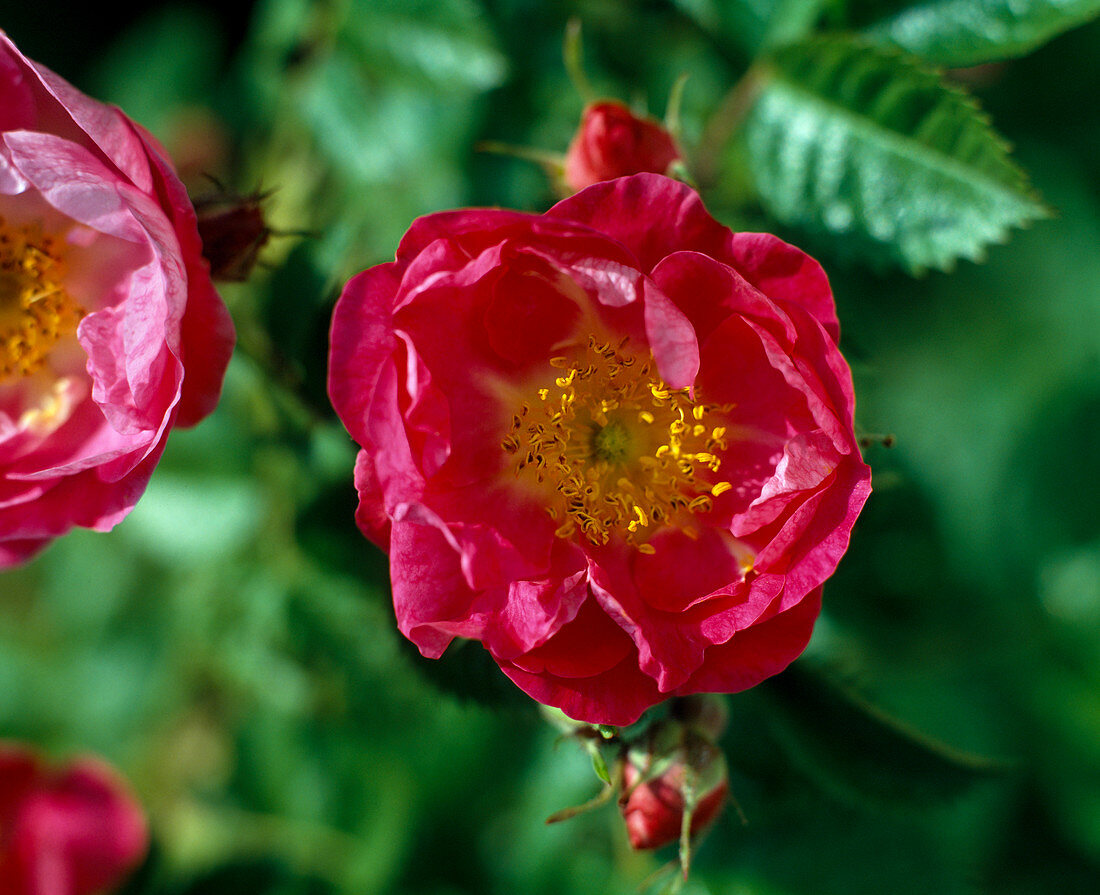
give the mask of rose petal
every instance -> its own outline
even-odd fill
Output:
[[[762,293],[773,299],[781,299],[801,306],[819,321],[835,342],[839,337],[839,325],[834,301],[826,274],[818,262],[797,248],[768,233],[739,233],[734,235],[730,247],[733,266]]]
[[[740,631],[725,644],[708,649],[706,660],[677,691],[678,696],[704,692],[737,692],[750,688],[785,669],[806,648],[821,606],[821,590],[819,586],[788,610]]]
[[[653,282],[647,279],[645,283],[645,305],[644,316],[647,339],[661,377],[668,386],[675,389],[688,388],[694,383],[700,364],[698,343],[695,331],[687,317],[660,290]]]
[[[545,214],[549,217],[580,224],[607,235],[621,243],[636,257],[643,272],[648,274],[665,257],[676,251],[689,250],[720,258],[729,255],[730,231],[710,217],[697,193],[685,184],[656,174],[644,173],[596,184],[556,204]]]
[[[510,663],[501,662],[501,669],[517,686],[538,702],[559,708],[570,717],[590,723],[626,726],[635,722],[645,710],[665,698],[657,689],[653,680],[638,669],[636,658],[629,654],[622,661],[594,677],[559,677],[545,671],[537,674],[530,673]]]

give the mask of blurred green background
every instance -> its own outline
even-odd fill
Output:
[[[171,150],[195,196],[213,191],[206,174],[243,193],[264,188],[273,236],[251,283],[223,287],[241,336],[219,409],[195,431],[177,431],[138,509],[109,536],[74,531],[29,565],[0,577],[0,736],[30,740],[59,755],[94,749],[124,769],[150,811],[156,848],[128,893],[403,893],[634,893],[673,854],[634,855],[613,807],[549,828],[545,816],[594,795],[598,784],[582,751],[564,743],[472,644],[429,664],[394,631],[384,557],[354,530],[353,447],[323,395],[328,314],[345,277],[388,258],[414,216],[460,205],[503,205],[541,212],[556,196],[537,165],[474,150],[484,139],[564,152],[584,105],[562,66],[561,38],[571,15],[584,22],[586,72],[598,91],[662,114],[675,79],[687,72],[682,139],[689,153],[761,42],[798,26],[795,2],[452,0],[264,0],[254,5],[159,3],[132,10],[63,3],[42,9],[6,2],[0,23],[24,52],[148,126]],[[797,243],[823,246],[856,379],[860,429],[896,435],[896,447],[868,447],[875,485],[802,666],[821,665],[884,712],[963,755],[938,762],[830,698],[781,684],[733,697],[727,746],[733,791],[748,824],[729,809],[698,852],[691,895],[859,895],[863,893],[1094,893],[1100,880],[1100,110],[1100,24],[1092,21],[1019,58],[950,74],[978,97],[1055,214],[990,250],[986,261],[919,278],[840,264],[818,235],[781,227],[755,197],[735,144],[710,194],[713,213],[735,228],[770,229]],[[852,27],[874,2],[808,4],[816,24]]]

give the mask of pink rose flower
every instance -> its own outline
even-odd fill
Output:
[[[115,888],[141,861],[147,849],[148,837],[144,814],[123,780],[108,766],[95,758],[80,758],[57,770],[48,768],[35,753],[17,744],[0,742],[0,895],[97,895]]]
[[[742,690],[783,669],[804,649],[820,607],[821,587],[847,548],[850,531],[871,487],[853,432],[853,392],[849,370],[837,347],[838,324],[827,278],[816,261],[769,234],[733,233],[713,220],[690,187],[658,175],[641,174],[591,186],[539,216],[503,210],[467,209],[430,215],[413,222],[393,261],[364,271],[347,283],[332,320],[329,393],[337,412],[361,448],[356,465],[357,521],[365,534],[389,552],[397,625],[425,656],[439,657],[455,636],[480,640],[508,676],[529,695],[582,721],[623,725],[671,695]]]
[[[191,204],[168,159],[153,138],[115,109],[88,98],[50,71],[30,61],[0,31],[0,568],[19,562],[74,526],[109,530],[131,510],[142,493],[173,425],[194,425],[215,407],[234,340],[233,325],[208,276]]]
[[[570,190],[577,191],[598,182],[636,173],[649,172],[664,174],[681,156],[669,132],[657,122],[635,116],[625,105],[610,100],[589,104],[583,112],[581,124],[568,149],[564,164],[564,182]]]

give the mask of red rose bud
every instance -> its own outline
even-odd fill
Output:
[[[625,106],[617,102],[605,101],[591,104],[584,111],[580,126],[567,152],[564,165],[564,182],[571,191],[578,191],[595,183],[641,172],[665,174],[671,165],[681,157],[672,137],[664,127],[655,121],[637,117]]]
[[[248,279],[257,262],[260,251],[273,233],[265,221],[262,204],[268,193],[256,192],[246,196],[221,192],[213,196],[197,199],[195,203],[203,257],[209,262],[211,278],[218,281],[243,282]]]
[[[711,742],[717,742],[726,729],[728,721],[728,707],[726,697],[721,694],[697,694],[676,699],[672,703],[672,716],[680,721],[684,726],[701,735]]]
[[[638,850],[656,849],[680,839],[685,812],[692,801],[689,834],[694,837],[710,825],[717,817],[725,804],[728,788],[725,760],[719,748],[701,738],[688,735],[685,739],[685,746],[672,756],[666,767],[650,777],[659,759],[650,754],[629,754],[623,770],[623,795],[619,801],[631,846]],[[688,796],[693,789],[694,799]]]
[[[0,742],[0,895],[98,895],[115,889],[143,858],[149,841],[143,811],[120,776],[103,762],[86,756],[57,769],[47,767],[37,754],[17,744]]]

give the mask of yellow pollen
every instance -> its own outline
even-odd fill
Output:
[[[31,375],[42,367],[50,351],[61,339],[74,333],[84,312],[69,296],[63,285],[65,269],[58,239],[42,232],[37,224],[13,226],[0,217],[0,384],[9,379]]]
[[[565,539],[579,533],[592,544],[603,545],[618,537],[647,555],[656,549],[644,540],[661,526],[673,525],[694,537],[699,533],[688,521],[692,514],[711,512],[715,498],[732,489],[731,483],[714,478],[721,468],[720,452],[728,448],[725,425],[715,425],[715,415],[724,417],[733,407],[698,402],[687,389],[672,389],[660,379],[651,355],[636,356],[626,351],[627,337],[615,343],[591,337],[571,355],[554,356],[548,364],[561,374],[548,377],[553,386],[539,386],[511,417],[509,430],[502,439],[501,448],[512,456],[516,475],[533,482],[548,497],[546,511],[551,519],[560,524],[554,534]]]

